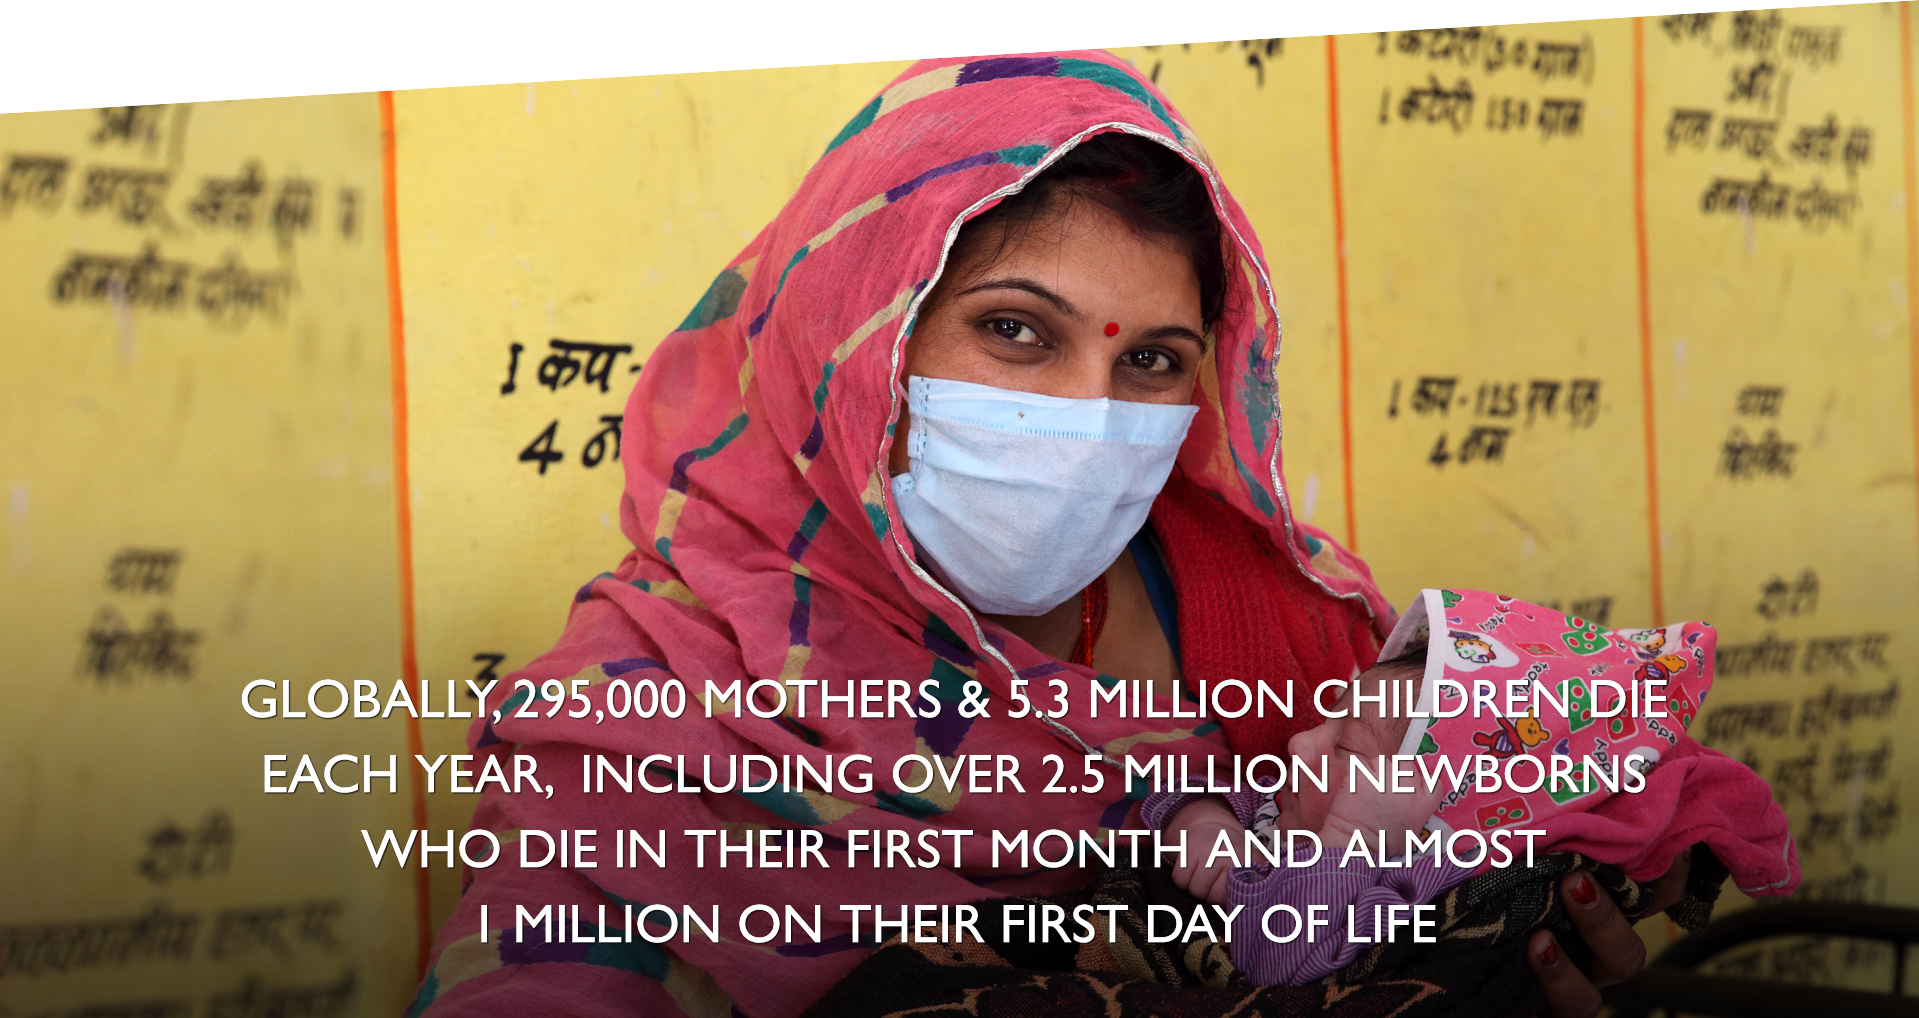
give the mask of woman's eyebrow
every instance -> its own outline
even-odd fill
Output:
[[[1203,351],[1208,347],[1206,338],[1189,327],[1178,325],[1163,325],[1147,331],[1141,338],[1150,341],[1158,341],[1180,339],[1194,343]]]
[[[1040,283],[1026,277],[1005,277],[988,280],[961,291],[957,296],[965,296],[997,289],[1008,289],[1026,292],[1045,300],[1061,313],[1076,319],[1085,319],[1085,314],[1064,297]]]
[[[960,297],[993,290],[1008,289],[1029,293],[1046,301],[1061,313],[1077,320],[1084,320],[1087,316],[1067,299],[1036,281],[1025,277],[994,278],[969,287],[954,295]],[[1187,326],[1168,324],[1147,331],[1142,338],[1152,340],[1185,339],[1205,349],[1208,343],[1204,336]]]

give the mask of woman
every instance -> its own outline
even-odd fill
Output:
[[[997,893],[1055,893],[1086,883],[1088,873],[990,853],[992,832],[1137,828],[1136,800],[1115,764],[1183,756],[1195,773],[1225,749],[1180,684],[1341,680],[1373,660],[1392,613],[1358,560],[1291,516],[1281,481],[1273,374],[1279,324],[1251,226],[1214,177],[1196,138],[1148,83],[1104,53],[921,62],[861,111],[834,140],[779,217],[750,243],[649,361],[627,407],[621,523],[637,550],[579,591],[561,642],[514,679],[584,681],[591,710],[520,716],[521,692],[498,721],[476,723],[476,749],[535,757],[550,794],[488,792],[474,818],[476,829],[598,831],[597,869],[519,868],[514,845],[474,879],[441,937],[414,1011],[797,1015],[869,952],[870,917],[855,941],[845,905],[953,904]],[[720,907],[720,943],[698,933],[666,943],[515,943],[514,906],[578,906],[587,930],[632,906]],[[647,759],[641,780],[714,784],[735,791],[582,793],[572,779],[584,754]],[[681,717],[604,719],[611,679],[681,681],[695,701]],[[747,943],[735,919],[752,905],[823,907],[821,941]],[[729,782],[729,758],[752,754],[835,774],[833,787],[747,792]],[[1542,938],[1532,956],[1556,1008],[1570,1015],[1598,1002],[1590,982]],[[1609,903],[1588,910],[1603,973],[1631,974],[1639,942]],[[737,840],[750,831],[798,828],[792,849],[755,859],[796,865],[747,868]],[[632,830],[666,851],[668,865],[609,866],[612,832]],[[1117,679],[1151,682],[1150,717],[1119,717],[1115,701],[1091,702]],[[955,784],[920,780],[971,766]]]

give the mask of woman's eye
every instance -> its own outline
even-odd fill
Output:
[[[1023,345],[1035,345],[1038,341],[1038,336],[1032,328],[1019,320],[1011,319],[995,319],[986,323],[988,330],[998,338]]]
[[[1173,358],[1163,351],[1155,349],[1141,349],[1122,354],[1121,363],[1126,367],[1149,372],[1166,372],[1178,370],[1178,364]]]

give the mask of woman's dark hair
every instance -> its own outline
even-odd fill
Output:
[[[1069,210],[1075,201],[1087,201],[1116,215],[1137,230],[1170,238],[1188,254],[1199,282],[1202,323],[1209,330],[1224,312],[1227,280],[1220,223],[1204,176],[1181,156],[1158,142],[1126,133],[1110,132],[1085,140],[1029,182],[1026,187],[965,224],[956,239],[949,264],[979,255],[981,246],[996,236],[998,248],[985,264],[990,264],[1027,230]]]

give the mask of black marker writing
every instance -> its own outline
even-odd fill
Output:
[[[1739,416],[1779,418],[1783,406],[1783,401],[1786,391],[1785,386],[1747,385],[1741,389],[1736,398],[1735,411]]]
[[[1790,584],[1776,574],[1761,586],[1762,596],[1754,609],[1763,617],[1772,621],[1784,616],[1811,615],[1816,611],[1820,584],[1816,572],[1805,568],[1795,582]]]
[[[160,121],[167,107],[162,105],[108,107],[99,109],[100,123],[91,140],[96,145],[115,143],[130,145],[137,142],[150,150],[156,149],[160,139]]]
[[[136,864],[136,870],[154,884],[164,884],[177,877],[199,878],[227,873],[233,855],[234,831],[232,822],[226,811],[217,809],[209,813],[191,833],[168,819],[146,836],[146,851]]]
[[[69,165],[65,157],[15,154],[10,157],[4,175],[0,177],[0,213],[9,213],[16,204],[35,206],[49,212],[58,208],[60,193],[64,187]]]
[[[1734,480],[1747,480],[1764,477],[1789,478],[1792,474],[1795,456],[1798,449],[1797,443],[1782,441],[1776,429],[1767,428],[1759,439],[1755,440],[1740,425],[1733,425],[1721,448],[1719,472]]]
[[[142,227],[151,221],[165,222],[164,198],[172,176],[167,171],[125,167],[95,166],[88,169],[82,191],[76,207],[82,214],[107,208],[124,223]]]
[[[500,387],[500,395],[508,395],[516,391],[516,378],[520,355],[525,347],[519,343],[511,343],[509,349],[510,356],[506,381]]]
[[[149,594],[171,594],[183,554],[179,549],[137,549],[129,548],[116,553],[108,563],[106,581],[108,589],[124,593]]]
[[[554,392],[582,377],[587,384],[597,384],[602,394],[609,391],[609,377],[615,362],[620,355],[632,353],[632,344],[611,344],[570,341],[556,338],[549,341],[549,347],[555,352],[542,359],[537,374],[538,382]]]
[[[255,207],[266,187],[257,162],[248,162],[239,177],[230,178],[204,177],[200,193],[188,204],[189,215],[204,226],[231,229],[244,232],[251,229],[256,217]]]
[[[179,628],[166,610],[156,610],[150,615],[146,628],[134,631],[115,608],[105,605],[99,611],[83,636],[83,651],[79,672],[100,681],[129,679],[137,674],[184,680],[191,678],[194,666],[192,655],[202,638],[201,631]]]

